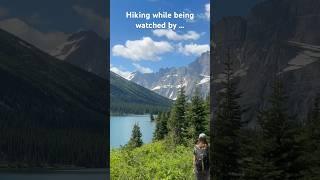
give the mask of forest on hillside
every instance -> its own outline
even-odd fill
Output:
[[[8,169],[23,168],[69,168],[73,167],[96,168],[105,168],[107,165],[109,141],[107,128],[108,98],[108,90],[104,79],[80,69],[68,63],[58,60],[28,43],[5,31],[0,30],[0,81],[2,85],[0,89],[0,168]]]
[[[320,135],[320,96],[318,95],[314,100],[314,105],[310,109],[307,117],[301,121],[296,118],[295,114],[291,114],[286,108],[288,103],[285,88],[282,83],[281,74],[276,75],[271,85],[273,90],[272,94],[268,98],[268,105],[259,111],[257,125],[253,128],[247,127],[248,120],[242,119],[242,114],[246,108],[239,106],[239,99],[242,95],[236,89],[237,80],[232,69],[232,64],[229,59],[225,63],[225,71],[224,69],[225,80],[223,83],[224,90],[218,93],[216,97],[217,108],[213,112],[213,118],[211,122],[212,129],[211,134],[211,176],[216,180],[226,179],[261,180],[312,179],[320,179],[320,143],[319,139]]]
[[[127,80],[112,72],[110,72],[110,111],[112,115],[135,114],[143,114],[156,113],[169,110],[172,103],[172,101],[156,93],[133,82]]]

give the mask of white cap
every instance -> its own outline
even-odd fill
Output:
[[[205,133],[201,133],[199,136],[199,138],[206,138],[206,134]]]

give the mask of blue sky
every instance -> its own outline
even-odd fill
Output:
[[[160,68],[185,66],[196,59],[202,53],[209,49],[210,33],[209,28],[210,25],[208,15],[210,11],[208,8],[209,0],[141,0],[137,1],[127,0],[111,0],[110,25],[111,70],[126,77],[131,72],[138,71],[146,73],[158,71]],[[194,14],[194,20],[186,19],[152,19],[148,20],[144,19],[132,19],[126,18],[126,11],[131,12],[151,13],[162,12],[174,13],[172,12]],[[135,24],[140,23],[147,23],[158,23],[169,22],[177,24],[185,28],[172,30],[166,29],[137,29]]]

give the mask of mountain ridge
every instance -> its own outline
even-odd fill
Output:
[[[210,56],[209,52],[205,52],[199,57],[197,59],[186,66],[176,68],[172,67],[168,68],[161,68],[158,72],[152,73],[145,73],[145,74],[138,72],[134,73],[130,80],[159,94],[170,99],[176,99],[178,91],[181,86],[185,86],[186,95],[191,97],[197,88],[198,88],[201,95],[205,98],[209,93],[210,69],[209,62]]]

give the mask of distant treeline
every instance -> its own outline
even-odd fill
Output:
[[[80,111],[78,116],[76,113],[69,114],[65,112],[63,118],[45,111],[41,114],[41,108],[38,113],[32,112],[28,113],[27,108],[25,112],[11,112],[1,108],[0,111],[0,168],[26,168],[43,167],[47,168],[51,167],[56,168],[73,167],[102,168],[107,166],[107,161],[109,141],[105,116],[98,117],[97,114],[91,114],[91,117],[85,116]]]
[[[156,114],[160,112],[167,111],[171,108],[170,107],[150,105],[148,103],[148,105],[136,103],[121,103],[111,102],[111,106],[110,110],[111,114],[148,114],[153,113],[151,114]]]
[[[95,129],[90,132],[86,129],[61,129],[39,128],[0,128],[0,134],[1,138],[0,145],[0,168],[32,168],[36,167],[53,168],[79,167],[90,168],[101,168],[106,167],[106,149],[101,145],[106,144],[106,136],[104,136],[103,132],[97,132]]]

